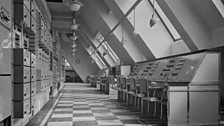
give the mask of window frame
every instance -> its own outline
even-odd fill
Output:
[[[161,8],[160,8],[161,10],[164,14],[168,20],[170,24],[171,24],[173,28],[178,34],[180,38],[175,38],[173,34],[174,34],[176,33],[172,33],[171,29],[166,25],[166,23],[158,11],[156,7],[155,10],[156,15],[159,17],[159,18],[163,25],[166,29],[172,38],[174,42],[178,42],[182,40],[182,39],[179,33],[170,21]],[[148,1],[152,8],[153,8],[153,5],[152,0],[148,0]],[[155,5],[158,5],[160,7],[159,5],[156,1],[156,0],[155,1]]]

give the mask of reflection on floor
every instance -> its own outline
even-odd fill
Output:
[[[154,123],[149,121],[146,122],[150,124],[143,124],[142,118],[130,112],[125,105],[120,103],[116,101],[116,96],[112,94],[113,95],[106,95],[99,91],[99,89],[91,87],[89,84],[77,83],[67,83],[65,87],[62,92],[63,92],[61,96],[57,101],[56,99],[55,108],[54,105],[50,113],[43,115],[47,117],[44,118],[40,124],[35,123],[35,125],[39,125],[43,124],[45,126],[150,126],[159,125]],[[34,117],[31,122],[35,120],[40,117]],[[49,114],[49,118],[47,115]]]

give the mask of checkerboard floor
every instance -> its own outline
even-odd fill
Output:
[[[112,97],[108,95],[106,95],[99,91],[99,89],[91,87],[90,85],[86,84],[72,83],[74,84],[66,84],[64,91],[47,122],[44,126],[144,126],[151,126],[150,124],[146,125],[141,123],[139,117],[136,115],[130,115],[130,112],[123,106]]]

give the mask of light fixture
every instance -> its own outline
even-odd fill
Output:
[[[78,36],[70,36],[70,38],[73,42],[74,41],[78,39]]]
[[[74,36],[76,36],[76,34],[74,30],[72,34]]]
[[[104,51],[102,55],[102,57],[106,56],[107,55],[107,51]]]
[[[153,0],[153,13],[149,23],[150,25],[150,27],[153,27],[159,20],[160,22],[160,19],[156,17],[155,16],[155,0]]]
[[[82,3],[77,0],[73,0],[72,2],[69,2],[65,4],[70,8],[70,10],[74,11],[78,11],[83,5]]]
[[[72,48],[72,52],[75,52],[76,50],[76,48]]]
[[[74,31],[78,29],[79,25],[80,24],[74,24],[72,23],[70,27],[72,31],[73,30]]]
[[[135,19],[136,21],[135,16],[135,7],[134,9],[134,23],[133,21],[134,27],[133,34],[136,35],[138,35],[138,30],[137,32],[136,27],[135,24],[136,26]]]
[[[77,44],[76,45],[76,41],[72,41],[72,49],[75,48],[76,48]]]

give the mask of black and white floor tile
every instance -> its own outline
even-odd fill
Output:
[[[44,126],[144,126],[152,126],[149,124],[142,124],[140,121],[139,117],[135,115],[130,115],[130,113],[127,109],[114,99],[116,97],[112,97],[108,95],[106,95],[100,92],[99,89],[90,87],[90,85],[86,84],[66,84],[64,91],[47,122]]]

